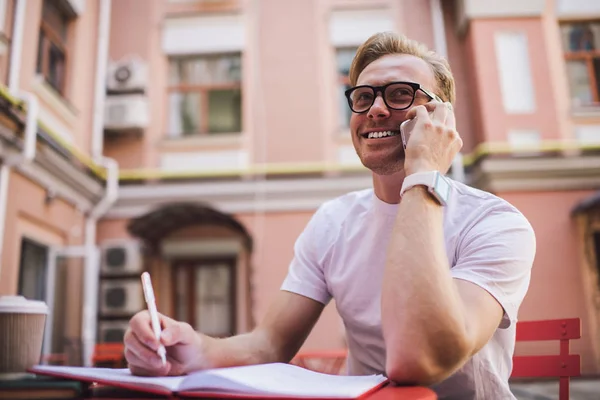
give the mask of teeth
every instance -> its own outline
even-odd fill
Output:
[[[375,138],[380,138],[390,136],[395,136],[399,134],[397,131],[384,131],[382,132],[371,132],[368,134],[368,138],[370,139]]]

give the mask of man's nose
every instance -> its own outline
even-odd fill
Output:
[[[390,112],[385,103],[382,96],[379,92],[375,98],[374,102],[370,109],[369,108],[368,117],[372,119],[381,118],[386,118],[390,116]]]

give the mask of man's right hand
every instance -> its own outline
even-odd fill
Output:
[[[135,375],[150,376],[183,375],[192,371],[207,368],[208,364],[206,357],[206,347],[211,338],[197,332],[187,323],[179,322],[160,314],[159,319],[162,329],[160,340],[156,338],[152,329],[150,314],[146,311],[141,311],[131,318],[128,328],[124,336],[125,354],[131,373]],[[163,365],[160,356],[156,353],[161,343],[165,346],[167,363]]]
[[[198,370],[275,362],[289,362],[301,346],[319,317],[324,307],[322,303],[295,293],[279,291],[261,324],[251,332],[223,339],[209,337],[195,331],[189,324],[177,321],[160,314],[159,319],[162,329],[160,341],[154,336],[148,311],[142,311],[132,317],[124,337],[125,356],[132,374],[147,376],[183,375]],[[156,351],[161,343],[165,346],[167,362],[164,367]]]

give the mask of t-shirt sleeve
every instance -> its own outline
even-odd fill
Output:
[[[323,209],[321,207],[313,216],[297,240],[294,247],[294,255],[289,267],[288,273],[280,289],[308,297],[326,305],[330,301],[331,297],[325,278],[324,269],[324,253],[327,245],[325,238],[327,230],[327,225]]]
[[[536,250],[536,243],[534,231],[524,216],[515,210],[495,210],[486,215],[468,231],[459,245],[457,262],[451,269],[452,277],[472,282],[489,292],[499,303],[503,307],[504,313],[499,328],[507,328],[517,321],[517,313],[529,286],[531,272]]]

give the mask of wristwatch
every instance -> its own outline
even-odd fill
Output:
[[[447,204],[450,192],[450,183],[448,179],[438,171],[429,171],[425,172],[418,172],[405,177],[400,193],[401,198],[405,191],[415,186],[420,185],[426,186],[430,194],[443,206]]]

